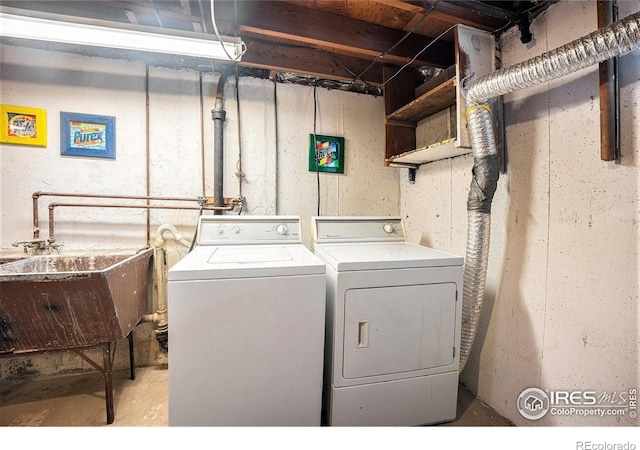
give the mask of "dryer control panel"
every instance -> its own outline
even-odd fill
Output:
[[[289,244],[300,243],[300,219],[296,216],[213,216],[203,216],[199,217],[197,244],[202,245],[258,244],[291,243]]]
[[[312,240],[317,243],[342,242],[392,242],[405,241],[406,237],[403,221],[400,217],[356,217],[343,216],[339,217],[312,217]]]

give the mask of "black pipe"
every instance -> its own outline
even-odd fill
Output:
[[[232,72],[228,68],[220,73],[216,91],[215,108],[211,110],[212,118],[214,121],[214,177],[213,181],[214,187],[214,206],[224,207],[224,149],[223,130],[226,113],[223,106],[224,89],[227,81]],[[222,215],[222,210],[214,211],[214,215]]]
[[[224,184],[223,180],[224,174],[223,163],[224,165],[223,150],[223,129],[226,113],[224,109],[212,109],[212,118],[214,121],[214,206],[224,206],[224,201],[223,188]],[[219,210],[215,210],[213,215],[221,215],[223,211]]]

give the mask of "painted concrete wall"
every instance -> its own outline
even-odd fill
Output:
[[[211,117],[218,77],[193,71],[148,67],[148,146],[146,136],[147,69],[143,63],[83,56],[3,45],[1,49],[1,103],[46,108],[48,120],[48,147],[0,145],[0,250],[16,252],[11,243],[32,237],[32,193],[38,191],[102,193],[146,195],[146,153],[149,152],[149,191],[152,196],[213,196],[213,123]],[[242,77],[239,83],[243,183],[238,185],[238,112],[235,81],[232,77],[225,86],[225,197],[245,196],[248,202],[242,213],[301,215],[303,240],[308,244],[310,233],[310,217],[316,213],[317,175],[307,170],[309,134],[313,132],[313,88]],[[397,215],[399,211],[398,173],[383,166],[383,98],[317,88],[317,134],[345,136],[347,154],[345,175],[320,175],[321,214],[364,214]],[[146,211],[137,209],[61,208],[56,210],[56,238],[69,250],[113,248],[141,248],[147,244]],[[116,160],[60,156],[59,111],[116,116]],[[64,352],[44,356],[0,359],[0,381],[91,369],[81,358]],[[153,325],[144,323],[135,330],[137,361],[141,365],[164,364],[168,361],[153,338]],[[150,214],[151,240],[159,224],[172,223],[190,240],[197,221],[198,211],[153,210]],[[186,254],[188,249],[175,245],[169,232],[165,236],[170,266]],[[40,200],[41,235],[47,236],[47,204],[60,198],[47,197]],[[116,367],[127,367],[125,344],[116,355]],[[117,203],[136,203],[125,199]]]
[[[640,54],[636,53],[621,59],[622,158],[619,163],[600,161],[598,81],[597,67],[586,69],[564,78],[504,97],[509,172],[501,176],[494,203],[487,289],[476,345],[461,379],[482,400],[519,426],[637,425],[639,420],[624,416],[587,417],[547,415],[537,422],[524,419],[515,408],[519,394],[529,386],[550,390],[592,390],[598,393],[618,394],[638,387],[639,312],[638,307],[638,225],[640,221],[640,147],[638,103],[640,98]],[[466,239],[466,205],[472,160],[469,155],[421,166],[413,186],[401,175],[401,212],[409,222],[410,239],[464,256]],[[511,30],[501,40],[504,67],[538,55],[597,29],[596,2],[566,2],[553,5],[532,24],[534,43],[521,45],[517,30]],[[633,2],[619,2],[622,17],[639,6]]]
[[[317,89],[318,116],[315,133],[333,136],[346,136],[345,142],[346,154],[344,175],[320,174],[320,215],[393,215],[399,212],[399,196],[398,173],[383,166],[380,156],[384,149],[383,107],[381,98],[352,94],[346,95],[342,92]],[[298,122],[286,123],[280,117],[278,130],[279,162],[278,214],[299,214],[303,217],[317,216],[317,173],[308,171],[308,157],[309,134],[313,129],[313,89],[296,85],[290,85],[285,88],[278,86],[278,109],[298,118]],[[303,227],[303,239],[306,243],[310,238],[310,227]]]
[[[640,137],[638,133],[639,59],[637,54],[623,59],[622,88],[623,158],[619,164],[599,161],[597,69],[592,68],[541,86],[504,97],[509,157],[508,173],[501,177],[494,207],[487,292],[477,344],[461,379],[498,412],[519,425],[630,425],[628,418],[548,417],[534,423],[523,419],[515,408],[516,398],[526,388],[620,392],[638,386],[638,250]],[[46,108],[49,120],[49,147],[0,146],[0,248],[11,249],[11,242],[31,236],[31,193],[41,190],[145,194],[145,68],[142,64],[3,46],[0,53],[2,60],[2,103]],[[383,124],[382,99],[318,88],[317,134],[345,135],[347,150],[346,175],[321,175],[320,201],[322,214],[403,214],[411,241],[463,255],[466,238],[466,204],[472,161],[468,155],[421,166],[414,185],[408,182],[406,170],[382,168]],[[316,213],[316,176],[307,171],[308,134],[313,130],[313,89],[244,78],[240,80],[243,188],[251,214],[301,214],[303,221],[303,239],[309,241],[309,218]],[[149,118],[150,188],[153,195],[200,195],[202,190],[201,119],[204,124],[205,191],[211,192],[213,126],[210,116],[215,79],[208,74],[203,77],[204,106],[200,107],[200,85],[197,72],[151,68],[149,75]],[[60,211],[57,235],[67,248],[138,247],[146,244],[146,215],[139,211]],[[522,46],[515,30],[502,38],[504,65],[520,62],[596,29],[595,2],[561,2],[539,17],[532,26],[535,42]],[[118,158],[114,161],[59,156],[59,110],[117,116]],[[89,368],[79,358],[68,354],[53,354],[40,358],[0,360],[0,380],[37,372],[54,374]],[[238,196],[236,87],[230,81],[225,90],[228,117],[226,128],[225,196]],[[136,335],[139,361],[157,365],[167,361],[154,345],[151,326],[144,325]],[[197,212],[153,211],[151,236],[158,224],[170,221],[191,237]],[[427,120],[420,127],[420,138],[428,141],[431,125]],[[170,262],[175,262],[186,250],[170,246]],[[637,8],[633,2],[620,2],[622,12]]]

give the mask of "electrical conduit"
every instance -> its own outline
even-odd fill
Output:
[[[475,81],[468,88],[466,98],[468,107],[467,118],[474,158],[473,175],[468,201],[468,233],[464,277],[460,372],[466,366],[476,335],[485,289],[489,249],[491,204],[497,185],[499,174],[496,145],[489,102],[496,97],[555,79],[587,67],[630,52],[640,47],[640,13],[636,13],[570,43],[531,59],[494,72]]]

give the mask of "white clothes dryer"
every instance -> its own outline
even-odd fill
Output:
[[[300,218],[289,216],[214,216],[200,216],[198,228],[198,245],[168,271],[169,351],[169,426],[319,426],[321,418],[325,304],[325,265],[300,242]]]
[[[324,423],[335,426],[400,426],[421,425],[450,421],[456,418],[462,303],[462,273],[463,258],[406,241],[404,225],[400,217],[313,217],[312,222],[314,253],[327,264],[327,317],[323,414]]]

